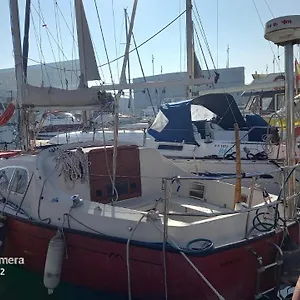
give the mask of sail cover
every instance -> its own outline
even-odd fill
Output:
[[[73,109],[77,107],[83,107],[90,106],[97,107],[109,105],[113,102],[113,97],[107,95],[107,97],[103,97],[103,91],[99,95],[99,90],[92,88],[85,88],[70,90],[61,89],[52,87],[38,87],[30,85],[26,83],[22,85],[24,89],[23,102],[24,105],[42,107],[48,108],[49,107],[69,107]]]
[[[174,103],[170,103],[162,105],[158,114],[154,122],[147,132],[158,141],[173,142],[183,142],[196,144],[194,136],[193,122],[201,120],[194,115],[196,114],[201,115],[192,107],[197,106],[201,106],[206,108],[212,113],[216,115],[216,123],[225,130],[232,130],[234,127],[234,123],[238,124],[239,128],[247,128],[247,125],[239,110],[237,105],[232,95],[228,94],[208,94],[192,99]]]
[[[79,51],[80,65],[81,72],[83,72],[84,78],[85,81],[99,80],[101,79],[99,73],[96,61],[95,54],[88,25],[82,0],[75,0],[75,8],[76,22]]]

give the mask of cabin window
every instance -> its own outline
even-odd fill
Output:
[[[158,150],[168,150],[181,151],[183,148],[183,146],[179,145],[181,146],[177,145],[168,145],[162,144],[158,146]]]
[[[126,181],[124,182],[120,182],[115,184],[115,187],[117,191],[118,195],[127,194],[129,193],[128,182]],[[106,185],[106,190],[107,196],[112,196],[112,185],[110,184],[108,185]],[[114,193],[115,195],[115,192]]]
[[[283,94],[280,94],[276,95],[276,100],[277,98],[276,105],[276,110],[282,109],[285,105],[285,95]]]
[[[251,103],[249,99],[249,102],[251,104],[247,104],[247,106],[246,111],[247,109],[249,110],[253,113],[259,113],[260,111],[260,97],[258,96],[256,96],[252,98]]]
[[[190,189],[190,197],[193,198],[197,199],[204,200],[205,192],[205,185],[199,182],[193,182]]]
[[[266,98],[262,98],[262,112],[274,112],[275,108],[274,105],[274,101],[273,97],[264,97]]]
[[[13,174],[14,168],[2,168],[4,169],[0,169],[0,190],[7,190]]]
[[[28,182],[28,174],[26,169],[20,168],[16,168],[15,171],[12,181],[11,186],[11,191],[17,193],[22,194],[25,192]]]

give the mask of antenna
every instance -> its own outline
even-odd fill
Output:
[[[163,66],[161,64],[161,75],[163,72]]]
[[[152,71],[154,77],[154,56],[152,53]]]
[[[229,68],[229,51],[230,49],[228,44],[227,46],[227,51],[226,49],[227,55],[226,69],[227,68]]]

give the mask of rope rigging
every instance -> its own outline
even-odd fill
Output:
[[[196,13],[197,14],[194,14],[196,18],[195,18],[198,25],[200,29],[200,32],[204,40],[204,42],[206,46],[210,57],[215,71],[216,70],[217,70],[213,57],[211,52],[207,38],[205,32],[201,19],[195,0],[193,2],[195,7]]]
[[[35,23],[32,13],[30,13],[31,17],[31,22],[33,27],[33,31],[34,33],[38,51],[37,50],[40,60],[38,63],[39,63],[41,67],[42,81],[42,85],[44,85],[44,72],[43,67],[45,68],[45,72],[47,76],[48,81],[51,85],[50,77],[46,67],[44,54],[42,50],[42,41],[41,36],[40,34],[40,38],[39,38]],[[44,62],[44,63],[41,62],[45,61]],[[27,59],[29,59],[28,57]]]
[[[98,7],[96,1],[97,0],[94,0],[95,9],[96,9],[98,23],[100,30],[103,43],[104,48],[107,61],[107,63],[103,65],[108,65],[110,76],[111,81],[114,86],[114,81],[112,73],[111,65],[111,61],[109,61],[109,57],[107,48],[106,43],[102,26],[99,12]]]
[[[86,182],[88,178],[88,159],[86,155],[81,148],[77,148],[76,151],[60,151],[54,158],[55,164],[55,169],[59,171],[59,173],[64,175],[65,181],[75,181],[78,179],[80,179],[82,183]]]
[[[275,52],[270,41],[268,41],[268,43],[273,54],[274,60],[276,61],[280,74],[281,72],[281,70],[278,57],[276,60],[276,57]],[[265,27],[260,14],[256,4],[255,1],[256,0],[252,0],[254,6],[256,11],[261,24],[264,30]],[[269,6],[266,1],[264,2],[267,4],[268,8]],[[279,50],[279,47],[278,48]]]
[[[117,45],[116,32],[115,17],[114,0],[111,0],[112,12],[113,25],[114,39],[115,49],[115,53],[116,57],[118,56]],[[117,62],[117,72],[119,78],[120,75],[119,68],[119,64],[117,60],[116,64]]]
[[[135,47],[136,48],[131,49],[128,53],[129,54],[135,51],[146,44],[170,26],[183,15],[184,15],[186,11],[184,9],[184,11],[166,25],[161,29],[147,39],[143,42]],[[47,67],[59,70],[61,70],[69,72],[79,72],[79,70],[73,69],[63,68],[55,67],[50,65]],[[118,57],[105,63],[98,66],[100,68],[104,66],[106,66],[120,59],[124,58],[125,55],[122,55]],[[38,61],[29,57],[27,57],[27,59],[33,62],[37,63],[41,63],[41,61]],[[44,65],[46,64],[44,63],[43,63]]]
[[[205,45],[207,49],[214,68],[215,78],[214,83],[217,83],[219,79],[220,74],[217,72],[217,68],[214,61],[209,45],[205,32],[204,28],[202,24],[201,18],[196,5],[195,0],[194,1],[194,5],[196,10],[196,14],[193,9],[193,13],[195,17],[196,23],[198,26],[201,34],[204,40]],[[199,36],[197,32],[196,28],[194,28],[197,38],[198,44],[202,53],[206,66],[207,70],[209,74],[209,77],[211,77],[211,75],[205,55],[203,49],[201,45]],[[214,87],[214,84],[211,85]]]
[[[183,15],[186,13],[186,10],[185,10],[181,13],[175,18],[161,29],[147,39],[136,47],[130,50],[128,53],[129,54],[133,52],[137,49],[141,47],[147,43],[155,37],[162,32],[171,25]],[[124,58],[125,55],[122,55],[106,63],[101,65],[101,67],[102,67],[109,64],[110,63],[114,62],[122,58]]]
[[[43,15],[42,11],[39,6],[40,11],[37,10],[33,4],[32,5],[32,6],[35,10],[37,14],[43,23],[42,27],[46,29],[46,33],[48,40],[49,45],[54,59],[54,61],[57,67],[57,62],[53,47],[52,46],[50,38],[50,35],[52,38],[56,43],[59,48],[59,44],[55,41],[55,39],[52,34],[48,29]],[[58,75],[60,79],[62,87],[63,87],[63,83],[62,79],[61,74],[62,73],[58,72]]]
[[[57,40],[58,49],[57,50],[58,56],[58,60],[62,62],[60,50],[61,48],[63,52],[63,47],[61,37],[60,23],[58,13],[57,5],[57,1],[55,0],[53,0],[54,9],[55,21],[56,30]],[[64,86],[62,78],[62,72],[63,71],[59,72],[61,80],[62,88],[64,88]]]
[[[197,31],[196,28],[194,29],[196,34],[198,45],[200,49],[203,56],[204,61],[209,75],[210,78],[211,76],[211,75],[207,61],[205,57],[204,51],[200,41],[200,39]]]
[[[137,47],[134,33],[132,31],[132,36],[135,48],[136,48],[136,51],[138,59],[142,74],[144,80],[146,83],[146,79],[144,71],[141,60],[138,49]],[[147,94],[149,98],[150,104],[151,104],[154,115],[155,117],[156,115],[156,113],[152,99],[149,89],[150,88],[146,88]],[[129,18],[128,14],[127,17],[129,22],[130,21]]]
[[[52,68],[63,71],[67,71],[74,72],[75,76],[77,76],[76,71],[78,72],[80,70],[68,70],[65,68],[60,68],[58,67],[56,58],[53,47],[52,48],[51,38],[57,46],[60,51],[62,55],[65,60],[68,60],[67,56],[65,55],[63,50],[59,44],[59,43],[55,38],[47,26],[47,24],[44,17],[39,2],[39,10],[36,8],[34,4],[31,4],[37,15],[42,23],[41,27],[40,25],[40,31],[42,26],[45,29],[48,41],[55,63],[56,66],[54,68],[52,65]],[[35,60],[28,58],[26,59],[33,61],[34,61],[38,63],[42,63]],[[62,86],[63,86],[63,82],[61,76],[58,77],[60,77]],[[57,74],[61,75],[60,73]],[[40,35],[41,37],[41,32]]]

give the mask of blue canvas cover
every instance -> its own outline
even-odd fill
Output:
[[[205,137],[205,120],[191,121],[191,105],[198,105],[206,108],[216,115],[215,123],[226,130],[233,130],[234,126],[234,123],[237,123],[239,128],[247,129],[248,127],[232,95],[224,93],[216,93],[214,94],[208,94],[197,97],[193,99],[174,103],[170,103],[162,105],[158,114],[154,122],[148,131],[149,134],[154,137],[156,141],[175,142],[181,142],[197,144],[194,137],[193,123],[198,130],[203,140]]]
[[[233,130],[234,126],[234,123],[237,123],[240,129],[248,127],[241,113],[233,96],[229,94],[225,93],[215,93],[213,94],[209,94],[203,95],[193,99],[192,104],[198,105],[202,105],[204,107],[208,109],[216,115],[216,123],[221,127],[226,130]]]
[[[246,115],[246,121],[249,128],[258,127],[265,127],[263,128],[255,128],[251,130],[250,131],[248,137],[249,135],[249,141],[256,141],[261,142],[262,140],[263,135],[268,134],[268,124],[260,115],[256,114],[252,114],[250,115]]]
[[[154,137],[156,141],[175,142],[181,142],[185,141],[185,143],[195,143],[195,141],[192,124],[191,117],[191,108],[192,100],[187,100],[179,102],[173,103],[168,103],[161,106],[160,110],[163,115],[156,117],[167,117],[168,121],[167,125],[159,132],[151,128],[148,131],[149,134]]]

